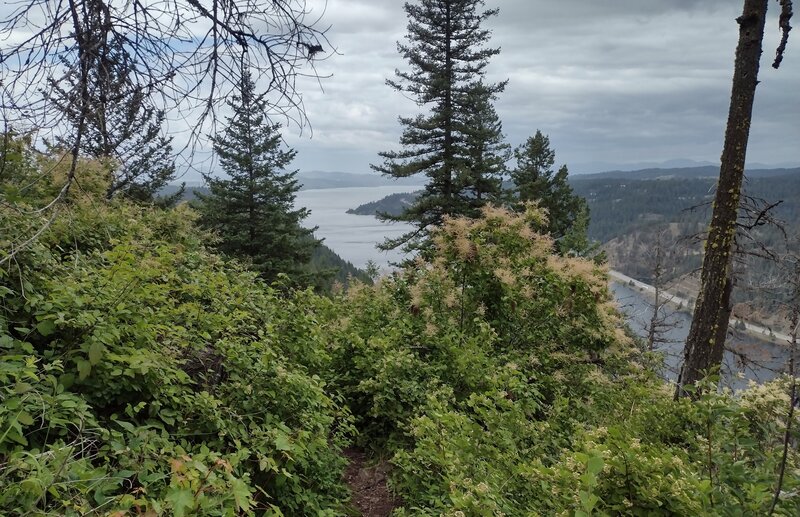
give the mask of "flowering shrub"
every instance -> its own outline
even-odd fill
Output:
[[[488,207],[479,220],[453,219],[433,234],[434,253],[373,287],[354,288],[337,300],[327,321],[335,373],[331,383],[349,401],[365,444],[390,450],[394,466],[393,487],[405,503],[397,515],[766,515],[775,484],[788,403],[786,383],[755,387],[739,396],[709,388],[699,401],[672,401],[672,389],[643,366],[610,300],[604,271],[591,261],[553,256],[551,240],[531,230],[542,224],[542,214],[532,206],[523,216]],[[792,481],[787,480],[776,513],[792,516],[799,511],[797,453],[793,449],[789,458]]]
[[[184,207],[166,211],[98,200],[89,190],[73,199],[40,238],[0,269],[0,515],[342,515],[350,512],[341,476],[345,461],[340,451],[352,439],[387,456],[393,465],[390,481],[402,504],[394,515],[494,516],[499,515],[767,515],[772,504],[788,420],[788,381],[783,379],[736,394],[717,391],[711,378],[697,401],[672,401],[672,389],[651,372],[629,340],[609,294],[604,269],[589,261],[553,256],[551,240],[535,231],[544,224],[543,213],[532,205],[524,215],[488,207],[477,220],[451,219],[433,233],[433,252],[373,286],[357,285],[328,299],[309,292],[276,292],[244,269],[204,249],[209,237],[193,227],[193,213]],[[797,412],[775,515],[800,515],[800,461],[797,450]],[[0,205],[0,249],[9,249],[23,234],[46,223],[37,213]],[[89,185],[102,185],[102,166],[94,166]]]

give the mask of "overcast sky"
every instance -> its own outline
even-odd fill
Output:
[[[488,0],[486,8],[500,7],[500,13],[488,25],[494,33],[490,44],[502,49],[489,65],[489,79],[511,81],[496,103],[509,143],[517,146],[538,129],[549,135],[559,163],[565,163],[576,173],[680,159],[717,163],[720,156],[729,101],[734,53],[739,31],[735,19],[741,12],[742,0]],[[322,81],[322,89],[311,80],[301,84],[313,136],[306,130],[301,137],[293,127],[286,131],[287,142],[299,151],[295,164],[302,170],[369,172],[369,164],[378,162],[377,152],[396,148],[401,129],[396,117],[416,113],[415,105],[384,84],[397,68],[408,69],[396,49],[396,42],[404,38],[407,20],[400,0],[329,0],[324,21],[331,26],[329,37],[339,53],[318,64],[318,73],[333,76]],[[750,164],[800,165],[800,40],[790,38],[786,59],[778,72],[770,67],[779,35],[777,2],[772,1],[748,155]]]

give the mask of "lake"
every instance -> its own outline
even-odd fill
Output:
[[[740,389],[747,386],[749,379],[761,383],[771,380],[784,371],[788,361],[789,350],[786,344],[777,340],[759,339],[750,334],[730,328],[726,344],[727,350],[724,355],[722,372],[724,384],[735,389]],[[626,316],[631,329],[638,335],[644,338],[647,334],[646,325],[650,318],[652,297],[634,287],[616,282],[611,282],[611,289],[622,313]],[[665,339],[670,342],[658,346],[657,350],[664,355],[664,366],[661,373],[664,378],[676,380],[679,366],[682,362],[684,345],[691,323],[691,314],[669,308],[667,314],[670,323],[675,322],[675,327],[665,334]]]
[[[368,202],[378,200],[390,194],[420,190],[422,186],[383,186],[308,190],[297,193],[296,204],[311,209],[311,215],[305,222],[306,226],[317,226],[316,236],[325,239],[324,243],[346,260],[361,268],[371,260],[384,269],[403,258],[403,253],[397,250],[386,252],[379,251],[375,246],[388,238],[394,238],[411,229],[411,225],[398,223],[384,223],[371,216],[347,214],[347,210]],[[785,345],[755,338],[740,332],[733,332],[728,341],[730,351],[725,354],[723,373],[726,384],[736,388],[744,387],[749,379],[762,382],[772,379],[783,369],[787,361],[788,350]],[[646,336],[645,323],[648,319],[649,301],[647,294],[627,285],[613,282],[611,288],[623,314],[625,314],[633,331],[642,337]],[[682,357],[683,344],[688,334],[691,318],[689,314],[673,310],[670,314],[676,323],[676,328],[669,332],[667,338],[671,341],[658,349],[665,355],[664,377],[674,379]]]
[[[343,258],[360,268],[364,268],[370,259],[383,269],[388,268],[390,263],[397,262],[403,258],[404,254],[398,250],[386,252],[379,251],[375,246],[388,238],[395,238],[412,229],[409,224],[381,222],[370,216],[347,214],[347,210],[368,202],[375,201],[394,193],[411,192],[425,188],[421,186],[385,186],[381,187],[362,187],[304,190],[296,194],[296,205],[308,207],[312,213],[303,224],[308,227],[317,226],[316,236],[324,239],[324,243]]]

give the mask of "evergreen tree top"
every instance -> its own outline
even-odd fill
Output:
[[[280,132],[281,124],[269,122],[268,111],[269,107],[264,94],[257,93],[255,81],[249,73],[244,72],[239,91],[227,101],[232,111],[224,131],[212,139],[215,152],[227,177],[205,176],[210,191],[209,195],[201,195],[199,208],[203,225],[216,231],[220,237],[219,249],[225,253],[245,260],[267,280],[273,281],[281,274],[289,274],[298,285],[306,284],[305,271],[313,249],[321,242],[312,236],[314,229],[302,228],[301,223],[309,214],[307,208],[295,208],[295,195],[300,186],[296,178],[297,171],[288,170],[297,152],[284,147]]]
[[[506,161],[499,154],[503,154],[501,125],[491,105],[495,95],[504,89],[506,83],[485,83],[484,78],[489,59],[500,51],[486,45],[492,32],[482,27],[484,21],[498,13],[497,9],[483,10],[483,0],[420,0],[415,3],[406,3],[404,8],[409,19],[405,41],[397,44],[398,50],[408,63],[408,71],[396,70],[394,79],[386,79],[389,86],[414,98],[419,106],[429,112],[412,117],[400,117],[400,123],[404,127],[399,150],[379,153],[384,163],[371,166],[375,170],[391,177],[406,177],[418,174],[427,176],[428,184],[412,206],[399,216],[384,215],[385,219],[410,222],[417,228],[398,239],[386,242],[382,247],[389,249],[405,244],[408,250],[423,249],[431,228],[442,224],[446,216],[472,215],[499,189],[498,174],[503,173],[497,163]]]

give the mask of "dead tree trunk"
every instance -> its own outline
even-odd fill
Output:
[[[672,239],[669,229],[656,232],[653,247],[647,254],[649,261],[648,265],[652,273],[651,283],[654,288],[654,297],[653,302],[650,306],[650,320],[643,325],[648,334],[646,342],[647,352],[654,352],[658,346],[676,342],[669,338],[669,332],[679,326],[679,322],[667,312],[667,305],[672,301],[672,297],[665,291],[665,278],[667,265],[675,260],[674,246],[668,246],[667,242]]]
[[[728,311],[731,282],[731,261],[744,172],[747,145],[760,61],[767,9],[769,0],[745,0],[743,14],[737,20],[740,32],[736,55],[730,107],[721,164],[720,174],[706,246],[701,278],[701,289],[685,349],[685,360],[678,382],[677,395],[686,395],[683,386],[696,383],[708,371],[719,367],[722,361],[727,322],[723,320]]]

